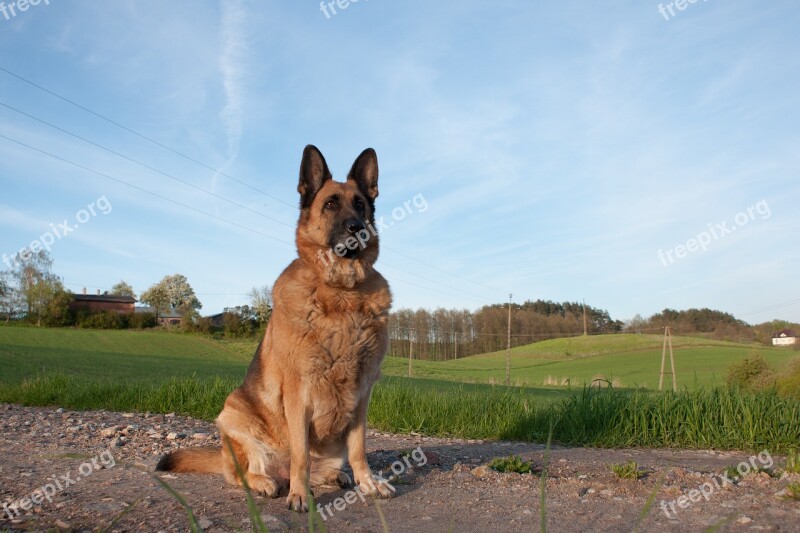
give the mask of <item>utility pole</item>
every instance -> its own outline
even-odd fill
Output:
[[[583,301],[583,318],[584,332],[584,336],[588,336],[587,325],[587,317],[585,299]]]
[[[413,333],[410,329],[409,331],[409,344],[410,342],[409,351],[408,376],[412,378],[413,372],[412,368],[413,354]]]
[[[510,387],[510,366],[511,358],[510,360],[511,338],[511,308],[513,295],[509,293],[508,318],[507,343],[506,364],[506,385]]]
[[[659,391],[663,389],[664,376],[669,373],[672,377],[673,391],[677,392],[677,386],[674,357],[671,339],[671,332],[669,327],[666,327],[663,347],[662,352],[662,358],[659,387]],[[669,345],[669,349],[671,366],[671,373],[665,372],[666,354],[667,345]]]

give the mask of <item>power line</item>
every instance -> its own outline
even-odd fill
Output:
[[[58,131],[71,136],[84,142],[152,171],[199,191],[218,199],[277,223],[289,227],[294,227],[282,221],[264,214],[223,196],[168,173],[95,142],[21,110],[6,103],[0,101],[0,105],[6,108],[38,122]]]
[[[5,68],[0,67],[1,71],[23,82],[134,135],[170,152],[249,188],[283,204],[292,207],[297,207],[244,181],[239,179],[183,153],[102,114],[93,110]],[[104,150],[158,173],[244,209],[255,213],[263,217],[289,227],[293,227],[292,225],[266,215],[176,177],[75,134],[6,104],[0,103],[3,106]],[[482,286],[499,293],[497,289],[482,283],[474,281],[388,247],[384,246],[385,250],[392,252],[431,268],[473,284]],[[427,278],[398,268],[400,270],[409,274],[458,291],[458,290]],[[214,216],[174,201],[172,202],[208,215]],[[150,194],[154,193],[144,190]],[[90,169],[85,169],[97,173]],[[15,141],[6,137],[8,140]]]
[[[41,149],[34,147],[23,142],[0,134],[0,138],[4,139],[52,158],[126,186],[131,188],[185,208],[198,213],[215,219],[248,231],[291,246],[295,246],[292,243],[238,223],[201,210],[144,188],[130,183],[72,161],[66,159]]]
[[[86,112],[111,124],[181,157],[216,173],[264,195],[276,201],[291,207],[297,207],[244,181],[239,179],[168,146],[152,138],[103,115],[88,108],[72,100],[8,70],[0,66],[0,71],[4,72],[9,75],[50,95],[57,98]]]
[[[740,317],[749,316],[760,313],[765,312],[771,311],[800,304],[800,298],[798,298],[782,303],[768,306],[745,313],[739,315]]]
[[[105,173],[96,170],[35,147],[13,138],[0,134],[1,138],[75,167],[97,175],[128,187],[177,205],[198,213],[245,230],[294,247],[294,244],[279,238],[238,223],[201,210],[144,188],[130,183]],[[461,298],[466,298],[463,296],[458,296],[433,289],[416,285],[423,289]],[[401,280],[395,280],[402,283],[415,284]],[[385,265],[391,268],[397,268],[390,265]],[[433,280],[429,280],[435,283],[440,283]],[[457,292],[459,290],[451,288]]]

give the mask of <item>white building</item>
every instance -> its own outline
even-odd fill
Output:
[[[794,333],[787,329],[785,329],[774,334],[772,338],[772,344],[775,346],[783,346],[794,345],[797,341],[797,337]]]

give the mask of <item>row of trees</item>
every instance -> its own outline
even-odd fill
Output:
[[[752,326],[728,313],[706,308],[699,309],[695,308],[680,311],[668,308],[646,319],[638,315],[626,323],[624,331],[630,333],[648,333],[663,332],[665,327],[670,327],[673,334],[682,335],[701,335],[720,340],[739,341],[757,341],[770,345],[772,333],[782,328],[770,322],[756,326]]]
[[[42,250],[35,253],[31,252],[17,254],[7,262],[11,268],[0,272],[0,311],[6,322],[24,317],[38,325],[56,326],[65,324],[69,319],[69,305],[73,297],[64,287],[61,279],[52,272],[52,261],[46,251]]]
[[[496,304],[482,307],[478,311],[438,309],[434,311],[401,309],[390,315],[390,355],[405,357],[412,351],[415,358],[430,360],[444,360],[501,350],[507,347],[509,304]],[[512,347],[552,338],[579,335],[584,332],[584,305],[580,303],[537,300],[511,305],[511,337]],[[589,334],[612,333],[619,332],[623,327],[622,322],[612,320],[607,311],[586,306],[586,330]]]
[[[149,327],[156,324],[159,317],[174,311],[182,318],[183,328],[188,331],[212,332],[214,327],[209,318],[201,318],[198,312],[202,305],[187,278],[181,274],[168,275],[144,291],[138,299],[142,303],[153,308],[155,317],[125,316],[107,312],[91,316],[84,312],[70,311],[70,304],[74,298],[73,294],[64,288],[63,281],[52,271],[53,262],[48,253],[43,250],[35,253],[27,251],[5,261],[11,268],[0,272],[0,314],[6,323],[12,320],[23,320],[42,326],[74,326],[110,328]],[[265,327],[272,313],[272,295],[269,287],[253,287],[248,294],[249,304],[225,309],[223,317],[223,330],[226,336],[235,337],[252,336]],[[138,298],[131,285],[123,280],[113,286],[106,294]]]

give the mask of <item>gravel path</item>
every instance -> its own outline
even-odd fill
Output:
[[[155,480],[154,466],[160,454],[182,446],[219,445],[219,437],[213,424],[181,416],[96,411],[78,412],[53,408],[31,408],[0,404],[0,530],[15,531],[75,530],[80,531],[188,531],[186,512]],[[770,477],[766,472],[751,473],[731,482],[719,476],[724,468],[745,462],[755,466],[782,465],[782,458],[725,452],[668,450],[610,450],[553,447],[547,481],[547,521],[549,531],[631,531],[650,494],[657,488],[656,504],[639,526],[639,531],[702,531],[727,519],[721,531],[800,531],[800,502],[785,498],[785,486],[799,476]],[[380,504],[391,532],[537,531],[539,527],[539,474],[543,465],[543,445],[432,438],[416,435],[391,435],[372,432],[368,440],[370,464],[389,478],[394,467],[397,496]],[[249,531],[251,527],[243,491],[225,484],[221,476],[159,475],[184,497],[206,531]],[[357,492],[338,489],[319,489],[316,494],[328,531],[383,531],[374,500],[362,501]],[[258,497],[257,504],[269,531],[308,530],[308,517],[285,510],[282,498],[271,500]],[[492,458],[516,454],[533,463],[534,475],[501,474],[485,467]],[[639,481],[617,479],[608,465],[636,460],[645,474]]]

